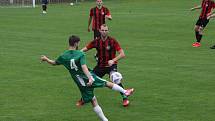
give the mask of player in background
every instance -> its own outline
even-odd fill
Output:
[[[107,116],[106,118],[101,108],[98,104],[96,97],[94,95],[94,88],[103,87],[107,87],[113,90],[118,91],[128,96],[132,94],[134,90],[132,87],[132,89],[128,89],[126,90],[119,86],[115,84],[108,81],[102,79],[97,76],[91,71],[90,72],[86,64],[85,54],[82,51],[78,50],[77,50],[79,45],[80,39],[80,38],[76,36],[73,36],[69,37],[69,48],[55,60],[52,60],[47,57],[48,56],[42,55],[40,60],[45,61],[49,64],[54,65],[64,65],[65,67],[69,72],[74,81],[78,87],[81,93],[82,97],[83,104],[86,103],[91,102],[94,111],[97,115],[102,121],[108,121]],[[77,105],[80,106],[82,106],[81,105]]]
[[[42,13],[45,14],[47,13],[47,10],[48,0],[42,0],[42,11],[43,9]]]
[[[215,17],[215,14],[212,14],[208,16],[207,19],[210,20],[210,19]],[[215,45],[214,45],[209,48],[214,49],[215,49]]]
[[[103,5],[103,1],[101,0],[96,0],[96,7],[94,7],[90,9],[90,13],[88,21],[88,32],[90,32],[90,26],[92,22],[92,30],[94,33],[94,39],[97,39],[95,38],[100,37],[100,33],[99,30],[101,25],[106,23],[106,19],[111,20],[112,20],[112,17],[108,8]],[[95,60],[98,61],[98,57],[97,52],[94,56]]]
[[[101,25],[104,24],[105,24],[106,20],[106,19],[111,20],[112,18],[112,17],[108,8],[103,5],[103,1],[101,0],[96,0],[96,7],[94,7],[90,9],[90,13],[88,21],[88,32],[90,32],[90,26],[92,22],[92,30],[94,33],[94,39],[97,39],[95,38],[100,37],[100,33],[99,30]]]
[[[203,35],[203,31],[207,24],[208,24],[209,20],[209,19],[206,18],[212,14],[212,9],[214,9],[215,8],[215,4],[213,0],[202,0],[202,1],[201,5],[191,8],[191,12],[192,11],[196,9],[201,9],[201,13],[198,20],[197,21],[195,27],[194,27],[196,39],[196,42],[191,45],[194,47],[200,47],[201,45],[200,43]]]
[[[86,52],[87,51],[94,48],[97,50],[98,58],[97,64],[93,70],[96,75],[102,78],[105,74],[108,74],[110,78],[111,76],[111,74],[115,72],[117,72],[117,61],[125,57],[124,51],[121,47],[117,40],[107,35],[109,34],[108,26],[104,24],[102,26],[101,24],[101,29],[99,30],[101,34],[98,38],[93,40],[89,43],[83,48],[82,47],[82,51]],[[125,107],[129,105],[129,101],[127,97],[122,92],[121,94],[123,98],[123,106],[125,106]],[[123,87],[122,83],[120,82],[116,83],[122,87]],[[118,54],[116,57],[116,52],[118,52]],[[111,80],[114,82],[115,82],[115,80]]]

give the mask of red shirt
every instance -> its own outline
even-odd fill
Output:
[[[214,1],[208,0],[203,0],[201,5],[202,9],[200,16],[201,19],[206,19],[208,15],[211,11],[211,10],[215,8],[215,4]]]
[[[113,38],[109,36],[108,36],[106,40],[104,42],[100,37],[90,42],[86,47],[88,50],[94,48],[96,48],[98,57],[98,61],[97,65],[100,67],[108,67],[109,65],[108,66],[108,61],[111,60],[116,57],[116,51],[119,51],[123,48],[121,48],[119,43]],[[117,62],[114,63],[117,64]]]
[[[110,13],[109,9],[104,6],[103,5],[101,9],[100,10],[97,6],[95,7],[90,9],[90,17],[92,17],[92,30],[99,30],[101,25],[104,24],[105,24],[105,15],[110,15]]]

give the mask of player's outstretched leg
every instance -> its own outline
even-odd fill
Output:
[[[111,82],[107,81],[106,83],[106,87],[107,87],[113,90],[120,92],[126,96],[127,97],[133,94],[134,90],[133,88],[127,89],[126,90],[124,89],[120,86]],[[82,97],[78,102],[77,100],[76,106],[79,107],[83,106],[85,104],[83,100],[82,101]]]
[[[111,82],[107,82],[106,85],[108,87],[111,89],[116,91],[121,92],[127,96],[129,96],[133,94],[134,90],[133,88],[129,89],[126,89],[126,90],[121,87],[118,85]]]
[[[128,106],[130,102],[129,101],[127,96],[121,92],[120,93],[123,99],[123,106],[126,107]],[[120,84],[116,84],[123,88],[125,87],[121,84],[123,83],[118,83]]]
[[[91,102],[91,103],[93,107],[93,109],[94,111],[101,120],[102,121],[108,121],[108,120],[105,116],[101,108],[98,104],[96,97],[94,96]]]
[[[123,88],[124,88],[121,82],[122,81],[122,77],[121,73],[115,71],[111,71],[110,74],[110,78],[112,81],[114,83],[118,85]],[[123,99],[123,106],[126,107],[128,106],[130,102],[129,101],[127,96],[121,92],[120,93]]]

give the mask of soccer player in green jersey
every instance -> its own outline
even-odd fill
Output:
[[[85,55],[82,51],[78,50],[77,50],[79,45],[80,39],[79,37],[73,35],[69,37],[69,49],[67,50],[62,54],[55,60],[52,60],[47,57],[48,56],[42,55],[40,60],[45,61],[49,64],[54,65],[64,65],[66,69],[70,72],[71,76],[75,82],[79,89],[81,93],[82,97],[82,101],[81,105],[76,105],[79,106],[80,106],[86,103],[87,103],[91,102],[93,109],[98,116],[102,121],[108,121],[108,120],[103,113],[102,109],[101,108],[98,104],[96,97],[94,95],[94,91],[93,93],[94,88],[101,87],[107,87],[111,89],[116,91],[121,92],[127,96],[129,96],[133,93],[134,89],[133,88],[129,89],[126,90],[116,84],[113,83],[100,78],[97,76],[91,71],[90,72],[86,64],[86,60]]]

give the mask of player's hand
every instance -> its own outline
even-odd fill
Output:
[[[41,59],[40,57],[41,61],[47,61],[48,59],[48,57],[44,55],[41,55]]]
[[[189,9],[192,11],[196,9],[194,8]]]
[[[207,16],[207,20],[209,20],[211,17],[212,16]]]
[[[112,20],[112,19],[111,15],[105,15],[105,18],[111,20]]]
[[[115,63],[114,62],[113,60],[109,60],[108,63],[109,66],[111,66]]]
[[[88,81],[87,86],[91,86],[93,82],[92,76],[89,80],[89,83]]]

